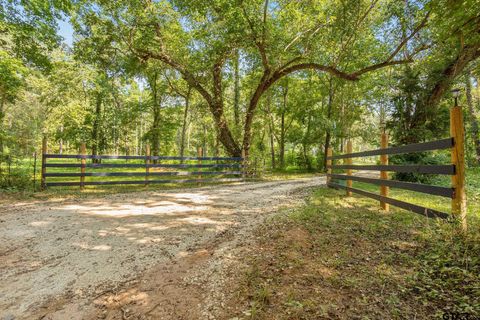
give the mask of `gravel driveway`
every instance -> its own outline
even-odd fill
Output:
[[[280,207],[301,200],[303,195],[297,191],[325,184],[325,178],[319,177],[269,182],[243,183],[187,189],[178,189],[166,191],[147,191],[81,199],[30,203],[14,203],[0,207],[0,317],[20,319],[33,317],[41,306],[61,296],[88,301],[115,287],[132,279],[148,269],[183,255],[190,250],[200,248],[214,237],[219,238],[231,228],[235,228],[235,235],[241,236],[241,230],[252,228],[258,219],[276,211]]]

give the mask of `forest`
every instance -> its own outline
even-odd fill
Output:
[[[319,319],[480,319],[480,0],[0,0],[0,319],[107,319],[111,320],[182,319],[256,320]]]
[[[448,110],[453,104],[451,88],[461,88],[459,100],[465,113],[468,164],[474,166],[480,161],[479,113],[480,109],[479,69],[480,43],[480,19],[476,0],[394,1],[256,1],[114,1],[25,1],[3,0],[0,13],[0,143],[2,170],[2,187],[22,187],[23,180],[32,172],[17,164],[40,152],[42,136],[47,136],[50,151],[61,153],[77,153],[82,142],[86,143],[89,154],[143,155],[147,143],[151,145],[152,155],[196,155],[199,146],[206,155],[248,156],[269,169],[324,171],[326,150],[330,147],[342,153],[347,139],[354,139],[356,148],[379,145],[379,135],[384,129],[390,133],[392,146],[420,142],[448,136]],[[59,24],[72,30],[69,41],[62,38]],[[9,171],[15,178],[6,179],[7,165],[16,168]],[[430,163],[437,160],[421,158]]]

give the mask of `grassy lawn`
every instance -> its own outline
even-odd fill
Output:
[[[454,313],[468,315],[473,319],[480,318],[480,209],[479,205],[480,189],[480,173],[478,169],[468,171],[469,231],[463,236],[453,224],[430,219],[392,207],[390,214],[379,210],[378,202],[359,196],[345,197],[344,192],[325,188],[316,190],[303,207],[270,220],[260,227],[257,233],[257,242],[251,250],[246,262],[247,269],[241,277],[238,297],[230,307],[242,318],[270,319],[441,319]],[[412,192],[392,191],[393,197],[449,212],[449,201],[438,201],[437,197],[423,196]],[[377,191],[378,188],[354,183],[354,187]]]

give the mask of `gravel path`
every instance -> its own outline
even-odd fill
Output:
[[[109,290],[133,279],[148,269],[181,256],[193,249],[198,249],[213,239],[217,241],[234,226],[236,236],[241,237],[239,230],[252,228],[258,217],[265,216],[283,206],[301,199],[303,195],[297,191],[326,184],[323,176],[294,180],[254,183],[241,183],[192,189],[180,189],[165,191],[148,191],[77,200],[51,201],[39,203],[17,203],[0,206],[0,318],[31,318],[33,314],[38,314],[39,307],[61,296],[89,301]],[[231,232],[228,241],[232,241]]]

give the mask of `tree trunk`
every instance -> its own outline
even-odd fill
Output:
[[[213,71],[213,97],[200,90],[200,92],[207,101],[219,133],[218,137],[224,146],[227,152],[232,156],[237,157],[241,157],[242,153],[241,149],[236,142],[226,120],[224,113],[223,93],[222,86],[222,71],[223,61],[221,61],[215,65]]]
[[[184,157],[185,147],[185,141],[187,128],[188,122],[188,116],[190,100],[191,91],[191,87],[189,86],[187,93],[185,97],[185,106],[183,118],[182,130],[181,134],[180,153],[180,157]],[[183,163],[183,159],[181,162]]]
[[[63,125],[61,125],[60,130],[59,148],[59,154],[63,154],[63,129],[64,131]]]
[[[271,94],[268,94],[267,97],[266,103],[266,107],[269,119],[268,118],[269,127],[270,145],[271,159],[271,163],[272,169],[273,171],[276,167],[276,162],[275,155],[274,140],[275,136],[274,131],[274,125],[273,116],[271,112]]]
[[[283,169],[285,168],[285,110],[282,110],[281,117],[281,123],[280,142],[280,152],[279,154],[280,168]]]
[[[154,72],[152,76],[149,79],[149,85],[151,90],[152,98],[152,106],[153,120],[151,129],[150,133],[150,137],[152,152],[152,156],[159,156],[160,150],[160,138],[161,112],[161,108],[158,95],[158,89],[157,85],[158,73]],[[154,162],[157,163],[156,159]]]
[[[230,130],[229,129],[223,114],[223,106],[218,104],[211,107],[215,110],[214,113],[214,117],[215,123],[219,131],[219,138],[228,154],[234,157],[241,157],[241,149],[236,142]]]
[[[465,77],[466,83],[466,97],[471,127],[472,133],[472,138],[474,142],[476,154],[476,160],[477,164],[480,164],[480,139],[478,119],[476,117],[474,110],[472,96],[471,79],[471,75],[468,71]]]
[[[331,139],[331,135],[329,130],[327,129],[324,146],[324,156],[323,171],[326,172],[327,170],[327,156],[328,150],[330,147]]]
[[[234,124],[235,122],[236,131],[239,131],[240,125],[240,85],[239,64],[239,58],[240,60],[238,48],[235,53],[234,62]]]
[[[203,155],[201,156],[205,156],[207,153],[207,128],[205,123],[203,123],[203,140],[202,147]]]
[[[304,160],[306,164],[308,170],[311,170],[312,168],[311,162],[310,161],[310,157],[309,159],[307,150],[308,144],[307,142],[310,135],[311,127],[311,114],[308,114],[307,121],[307,129],[302,142],[303,150],[303,154]]]
[[[214,157],[219,157],[220,151],[220,141],[218,137],[218,132],[216,132],[215,138],[214,153]],[[218,159],[217,162],[218,164]]]
[[[275,153],[274,144],[274,140],[273,129],[274,128],[270,127],[270,142],[271,160],[271,164],[273,171],[276,167]]]
[[[160,137],[161,113],[161,109],[159,104],[158,102],[153,104],[153,120],[151,132],[152,156],[159,156],[160,154]]]
[[[283,98],[283,106],[281,114],[281,122],[280,143],[280,165],[281,169],[285,169],[285,142],[286,134],[285,117],[287,108],[288,100],[288,83],[287,81],[284,87]]]
[[[4,108],[6,100],[6,96],[2,94],[0,98],[0,155],[3,156],[4,149],[4,145],[3,132],[4,131],[3,124],[5,115]],[[0,160],[1,162],[1,158],[0,156]]]
[[[332,116],[333,103],[334,95],[334,91],[332,77],[330,77],[329,86],[329,97],[327,109],[327,120],[331,120]],[[323,169],[325,173],[327,170],[327,153],[331,143],[331,134],[329,126],[326,131],[326,134],[324,148],[324,154]]]
[[[98,155],[99,141],[99,134],[101,118],[102,97],[100,93],[97,93],[96,100],[95,116],[92,131],[92,156]],[[100,163],[100,159],[93,159],[92,162],[96,163]]]
[[[308,156],[307,147],[306,143],[302,143],[303,153],[303,155],[306,167],[307,170],[311,170],[311,164],[310,160]]]

